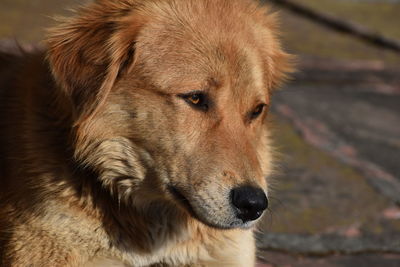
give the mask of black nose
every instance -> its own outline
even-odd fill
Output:
[[[246,222],[255,220],[261,216],[263,212],[268,206],[268,200],[263,190],[262,189],[249,186],[239,187],[231,190],[231,199],[232,203],[237,209],[237,217],[243,220],[243,222]]]

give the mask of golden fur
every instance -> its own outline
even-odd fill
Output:
[[[271,170],[271,153],[266,123],[267,109],[257,118],[254,111],[260,104],[269,105],[272,90],[279,85],[288,70],[288,56],[280,49],[274,15],[267,15],[268,10],[249,0],[99,0],[79,10],[74,18],[69,18],[50,31],[46,52],[22,56],[0,56],[0,103],[0,266],[253,266],[255,261],[255,246],[252,230],[256,222],[241,223],[234,215],[229,200],[229,192],[233,187],[248,184],[267,190],[265,178]],[[194,91],[206,94],[209,100],[208,106],[194,106],[187,94]]]

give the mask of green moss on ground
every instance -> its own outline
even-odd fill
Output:
[[[267,231],[286,233],[302,233],[306,234],[327,233],[334,231],[343,231],[356,225],[364,229],[369,229],[371,233],[379,233],[380,222],[382,210],[391,205],[390,201],[376,192],[359,172],[326,153],[307,144],[294,130],[290,124],[284,121],[278,121],[275,142],[282,156],[281,173],[273,182],[274,188],[271,193],[273,199],[279,199],[271,204],[272,218],[267,215],[261,229]]]
[[[322,0],[298,0],[300,3],[305,4],[319,11],[328,13],[337,17],[352,21],[363,25],[371,29],[384,34],[390,37],[400,39],[400,20],[399,16],[400,12],[400,3],[379,2],[357,1]]]
[[[281,12],[284,45],[295,54],[313,56],[323,58],[345,60],[375,60],[384,61],[391,65],[400,65],[400,55],[396,53],[369,45],[351,36],[335,32],[322,26],[308,20],[285,11]],[[298,1],[319,11],[358,23],[394,39],[400,39],[400,4],[392,3],[377,3],[346,1],[329,0],[300,0]]]

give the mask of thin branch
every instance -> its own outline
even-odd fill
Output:
[[[324,26],[339,32],[348,34],[360,39],[373,45],[380,47],[400,53],[400,41],[394,39],[388,38],[377,32],[375,32],[361,25],[351,22],[342,20],[328,14],[321,13],[306,6],[295,2],[291,0],[268,0],[296,14],[309,19]]]

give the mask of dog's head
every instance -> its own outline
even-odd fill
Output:
[[[95,170],[104,187],[121,200],[138,207],[144,207],[152,201],[172,201],[204,223],[219,228],[250,227],[261,215],[267,207],[267,186],[265,178],[271,170],[270,146],[266,121],[272,90],[279,85],[288,69],[288,56],[283,52],[277,39],[275,18],[267,13],[267,9],[250,0],[121,0],[117,1],[103,0],[81,10],[77,17],[69,20],[51,32],[48,57],[53,74],[65,97],[69,99],[74,120],[75,155],[79,162]]]

